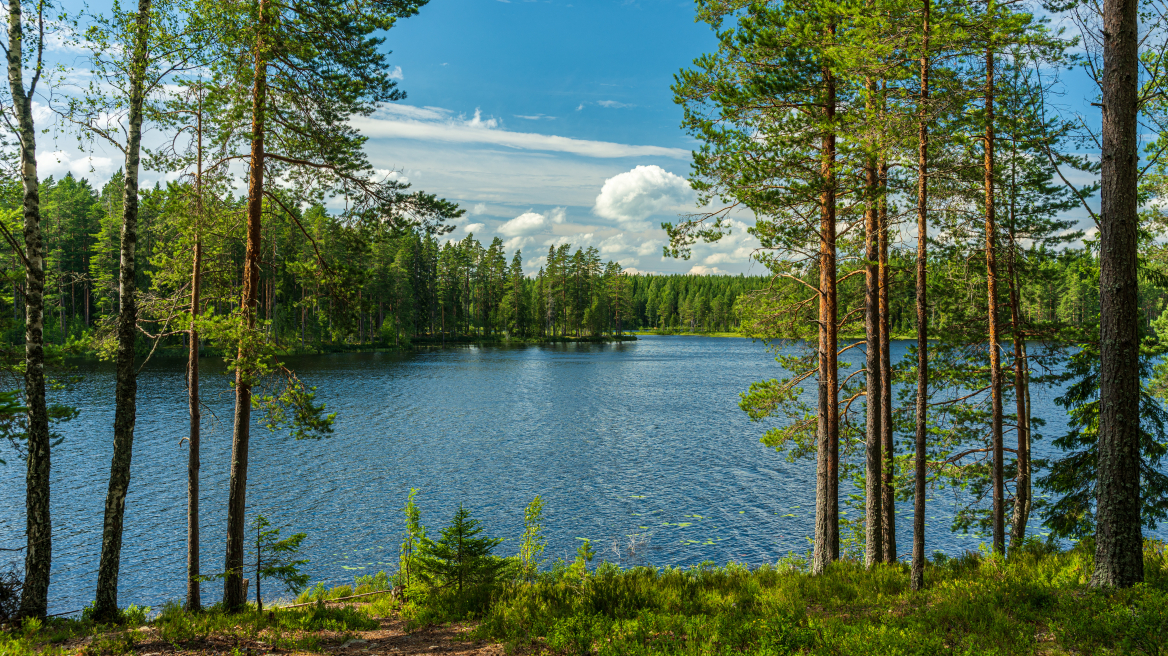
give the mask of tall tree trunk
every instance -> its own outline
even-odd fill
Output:
[[[865,316],[864,325],[866,341],[866,468],[865,474],[866,520],[865,560],[868,568],[883,561],[882,495],[881,428],[883,394],[881,390],[881,352],[879,302],[879,225],[877,204],[878,188],[878,163],[874,153],[865,162],[867,205],[865,213]],[[872,115],[875,85],[868,80],[868,113]]]
[[[188,396],[190,422],[188,448],[188,503],[187,572],[187,611],[197,611],[201,609],[199,496],[199,477],[201,465],[201,414],[199,392],[199,336],[196,319],[200,312],[202,249],[201,236],[203,228],[203,198],[202,179],[203,157],[203,92],[200,88],[199,104],[196,116],[197,158],[195,201],[196,224],[192,265],[191,290],[191,322],[189,327]]]
[[[1140,488],[1139,355],[1137,258],[1138,108],[1138,4],[1136,0],[1105,0],[1103,11],[1102,147],[1100,244],[1101,344],[1100,402],[1098,458],[1096,560],[1091,585],[1099,587],[1127,587],[1143,580]]]
[[[997,234],[994,200],[994,53],[991,46],[986,49],[986,61],[984,171],[985,211],[985,242],[987,270],[988,344],[990,365],[992,464],[992,524],[994,553],[1005,554],[1005,516],[1003,444],[1003,420],[1002,381],[997,302],[997,273],[996,262]]]
[[[1017,167],[1011,164],[1011,170],[1008,235],[1010,248],[1007,260],[1014,355],[1014,382],[1016,401],[1017,427],[1017,472],[1014,505],[1011,522],[1010,552],[1022,544],[1025,537],[1031,508],[1031,480],[1028,375],[1028,362],[1023,331],[1020,292],[1021,286],[1017,258],[1019,253],[1016,235],[1017,218],[1016,207],[1017,184],[1016,175]],[[1017,162],[1017,140],[1011,139],[1011,162]]]
[[[928,380],[927,251],[928,117],[929,89],[929,41],[931,0],[923,0],[922,49],[920,64],[920,83],[918,177],[916,297],[918,363],[914,466],[915,474],[911,588],[919,591],[924,585],[925,545],[925,498]]]
[[[834,132],[835,108],[835,80],[832,71],[825,69],[824,76],[826,91],[824,119],[825,131],[822,140],[822,175],[825,182],[821,197],[821,230],[819,264],[819,382],[816,515],[814,548],[812,570],[816,574],[824,572],[828,564],[838,559],[839,532],[838,527],[838,421],[836,255],[835,161],[836,141]]]
[[[247,235],[241,301],[241,308],[249,331],[254,328],[257,303],[265,158],[264,147],[267,63],[263,34],[267,21],[267,2],[261,0],[259,6],[260,34],[257,38],[254,52],[255,68],[254,72],[252,141],[247,218]],[[241,608],[246,602],[243,579],[246,502],[246,486],[250,430],[251,392],[251,373],[240,368],[236,372],[236,396],[229,497],[224,602],[225,609],[234,610]],[[240,359],[250,356],[241,344]]]
[[[892,381],[890,315],[889,307],[890,281],[888,257],[889,253],[889,231],[887,205],[888,164],[885,156],[881,154],[879,168],[881,189],[878,208],[880,246],[879,259],[879,306],[881,357],[880,369],[881,391],[881,422],[882,474],[881,497],[883,555],[885,563],[894,563],[897,559],[895,521],[895,499],[893,483],[895,462],[894,437],[892,418]]]
[[[50,476],[50,439],[45,391],[43,328],[44,310],[44,246],[40,223],[39,186],[36,157],[35,129],[32,111],[32,98],[40,73],[40,53],[43,45],[38,43],[37,71],[26,93],[22,68],[24,63],[22,6],[19,0],[9,0],[7,64],[10,90],[18,131],[23,202],[23,220],[25,287],[23,294],[26,313],[25,356],[25,401],[27,410],[26,537],[25,575],[21,595],[20,615],[28,617],[46,616],[51,563]]]
[[[136,391],[135,350],[137,329],[136,278],[136,255],[138,208],[138,184],[143,114],[142,110],[151,0],[140,0],[135,21],[134,48],[130,65],[130,92],[123,195],[123,209],[120,254],[119,291],[120,312],[117,323],[117,337],[114,441],[109,484],[105,505],[102,547],[93,617],[102,621],[112,621],[118,617],[117,593],[126,496],[130,480],[132,452],[136,414]]]

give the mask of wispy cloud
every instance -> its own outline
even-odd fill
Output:
[[[375,138],[396,138],[453,143],[494,145],[524,150],[560,152],[595,158],[658,157],[687,160],[691,152],[678,148],[642,145],[632,145],[506,130],[501,127],[495,118],[483,118],[480,111],[476,110],[474,117],[468,120],[445,109],[430,107],[414,107],[390,104],[373,116],[355,119],[352,124],[365,135]]]

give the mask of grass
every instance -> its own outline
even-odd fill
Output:
[[[911,592],[906,565],[882,565],[871,569],[843,560],[818,577],[809,575],[798,558],[751,570],[743,565],[621,569],[607,562],[590,571],[560,563],[530,581],[502,583],[490,591],[490,605],[473,615],[477,623],[469,638],[503,643],[524,653],[617,655],[664,654],[802,654],[845,655],[1168,654],[1168,551],[1163,543],[1148,542],[1145,552],[1145,583],[1128,590],[1098,591],[1086,585],[1094,564],[1090,545],[1055,553],[1036,544],[1007,560],[973,553],[954,559],[938,554],[926,569],[926,590]],[[307,607],[228,615],[216,609],[192,615],[172,603],[146,623],[144,611],[127,612],[127,625],[102,627],[83,620],[32,621],[0,634],[0,656],[30,653],[118,656],[156,648],[229,654],[252,650],[319,653],[378,625],[378,617],[412,618],[414,625],[466,621],[466,609],[425,591],[411,590],[404,605],[388,594],[348,605],[325,604],[325,600],[389,588],[393,578],[381,574],[357,578],[353,586],[317,587],[303,593],[298,601],[320,601]]]

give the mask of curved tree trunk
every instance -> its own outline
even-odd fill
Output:
[[[25,352],[25,400],[27,411],[26,536],[25,576],[21,593],[20,615],[27,617],[44,617],[47,612],[48,589],[50,580],[52,542],[50,511],[50,439],[45,390],[43,331],[44,307],[44,245],[40,225],[39,186],[36,157],[36,133],[32,112],[32,96],[39,77],[39,51],[37,73],[26,92],[23,79],[24,44],[22,7],[19,0],[9,0],[7,64],[10,90],[18,131],[23,202],[22,210],[23,222],[25,283],[24,296],[26,315]]]
[[[132,452],[136,414],[136,389],[135,348],[137,331],[136,254],[138,207],[138,181],[143,114],[142,109],[149,23],[150,0],[140,0],[135,27],[135,43],[132,57],[127,141],[126,148],[120,257],[119,286],[120,311],[117,323],[117,337],[114,443],[109,484],[105,506],[102,546],[94,610],[94,618],[104,621],[115,620],[118,614],[117,594],[126,496],[130,480]]]
[[[1100,402],[1098,458],[1096,558],[1091,585],[1099,587],[1127,587],[1143,580],[1143,566],[1140,504],[1139,333],[1137,263],[1138,101],[1138,5],[1136,0],[1105,0],[1103,11],[1103,95],[1100,245],[1101,345]]]

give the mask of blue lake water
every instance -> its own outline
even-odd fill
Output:
[[[660,336],[620,344],[463,348],[394,354],[349,354],[292,358],[288,361],[338,415],[334,437],[302,441],[254,427],[249,472],[248,514],[262,513],[277,526],[308,533],[305,547],[313,580],[336,585],[382,569],[393,571],[404,525],[400,510],[411,487],[418,488],[423,521],[435,532],[463,502],[493,535],[508,538],[498,549],[502,555],[516,552],[526,504],[538,493],[545,499],[549,558],[572,558],[581,538],[590,538],[600,557],[629,564],[690,565],[705,561],[761,564],[807,548],[813,525],[815,467],[812,461],[790,462],[758,442],[765,427],[751,423],[737,405],[740,393],[756,380],[783,376],[779,367],[759,343],[741,339]],[[186,461],[187,412],[182,360],[154,360],[142,371],[132,480],[127,506],[119,602],[155,606],[184,596]],[[65,440],[53,453],[52,504],[54,550],[49,612],[77,611],[93,599],[112,437],[114,380],[109,365],[83,364],[81,384],[57,397],[79,408],[82,416],[64,429]],[[201,518],[203,572],[218,572],[223,566],[232,399],[221,363],[205,359],[202,392],[211,411],[204,414]],[[23,545],[23,464],[12,458],[0,472],[0,548]],[[954,553],[979,547],[983,538],[949,532],[952,493],[938,492],[930,503],[927,548]],[[1033,414],[1046,418],[1045,436],[1062,433],[1061,411],[1050,402],[1058,390],[1032,389]],[[911,505],[899,509],[899,554],[910,553]],[[222,585],[205,583],[204,601],[218,600]],[[16,554],[0,551],[0,565],[20,563]],[[895,344],[894,358],[905,352],[907,341]]]

